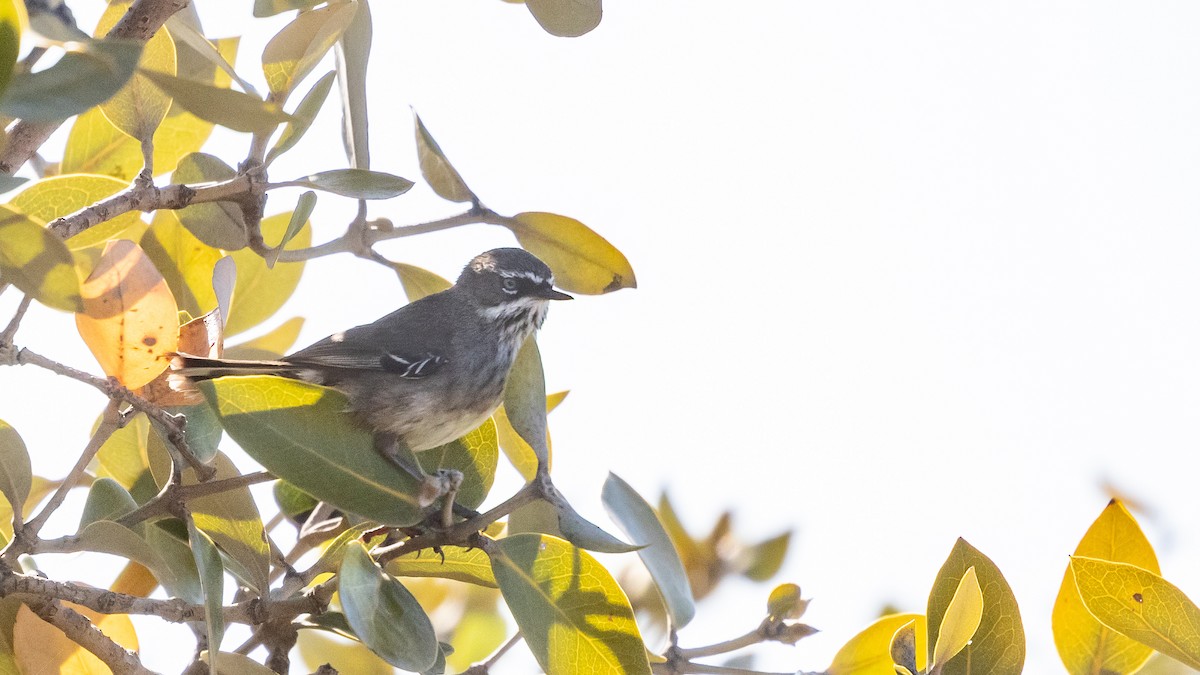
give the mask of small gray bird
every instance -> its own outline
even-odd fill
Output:
[[[179,373],[197,381],[230,375],[271,374],[332,387],[348,396],[349,411],[360,424],[376,435],[376,446],[383,455],[411,473],[419,472],[393,447],[397,441],[415,453],[453,441],[483,423],[502,402],[506,380],[521,345],[543,324],[550,300],[567,300],[573,297],[554,288],[550,267],[531,254],[519,248],[498,248],[472,258],[451,288],[413,302],[373,322],[338,333],[276,361],[248,361],[208,358],[179,354],[175,364]]]

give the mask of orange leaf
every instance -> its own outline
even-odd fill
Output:
[[[95,656],[69,639],[61,630],[45,622],[26,606],[19,607],[13,630],[14,657],[23,675],[107,675],[112,671]],[[103,615],[88,609],[64,603],[68,607],[88,617],[97,628],[127,649],[138,650],[138,641],[128,615]]]
[[[215,309],[180,326],[177,347],[178,352],[199,356],[220,357],[223,351],[223,330],[220,308]],[[168,370],[161,373],[152,381],[140,389],[138,393],[149,401],[161,406],[176,406],[193,405],[205,402],[203,396],[181,376]]]
[[[137,388],[149,383],[167,367],[170,353],[177,349],[179,327],[177,305],[165,280],[141,248],[126,239],[107,244],[98,264],[81,287],[84,311],[76,315],[77,327],[81,336],[107,375],[115,378],[126,387]]]

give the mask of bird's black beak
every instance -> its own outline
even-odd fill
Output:
[[[545,287],[537,289],[537,296],[544,299],[551,300],[572,300],[573,296],[570,295],[549,287]]]

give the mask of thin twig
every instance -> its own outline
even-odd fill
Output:
[[[170,484],[157,495],[133,511],[117,520],[119,524],[129,527],[158,516],[174,515],[178,507],[193,499],[220,493],[275,479],[274,475],[266,471],[258,471],[231,478],[187,485]]]
[[[502,645],[484,662],[470,666],[462,675],[487,675],[496,662],[515,645],[523,639],[523,636],[519,630],[508,640]]]
[[[723,654],[734,651],[763,642],[768,639],[764,634],[761,624],[759,627],[739,637],[706,646],[687,649],[680,648],[676,651],[681,659],[689,661],[692,659]]]
[[[32,300],[31,296],[25,295],[20,302],[10,322],[0,334],[0,346],[6,345],[10,345],[16,333],[23,318],[31,304]]]

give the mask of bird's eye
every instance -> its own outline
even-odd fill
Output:
[[[518,287],[518,281],[514,278],[505,278],[502,283],[503,289],[507,292],[511,293],[515,293]]]

